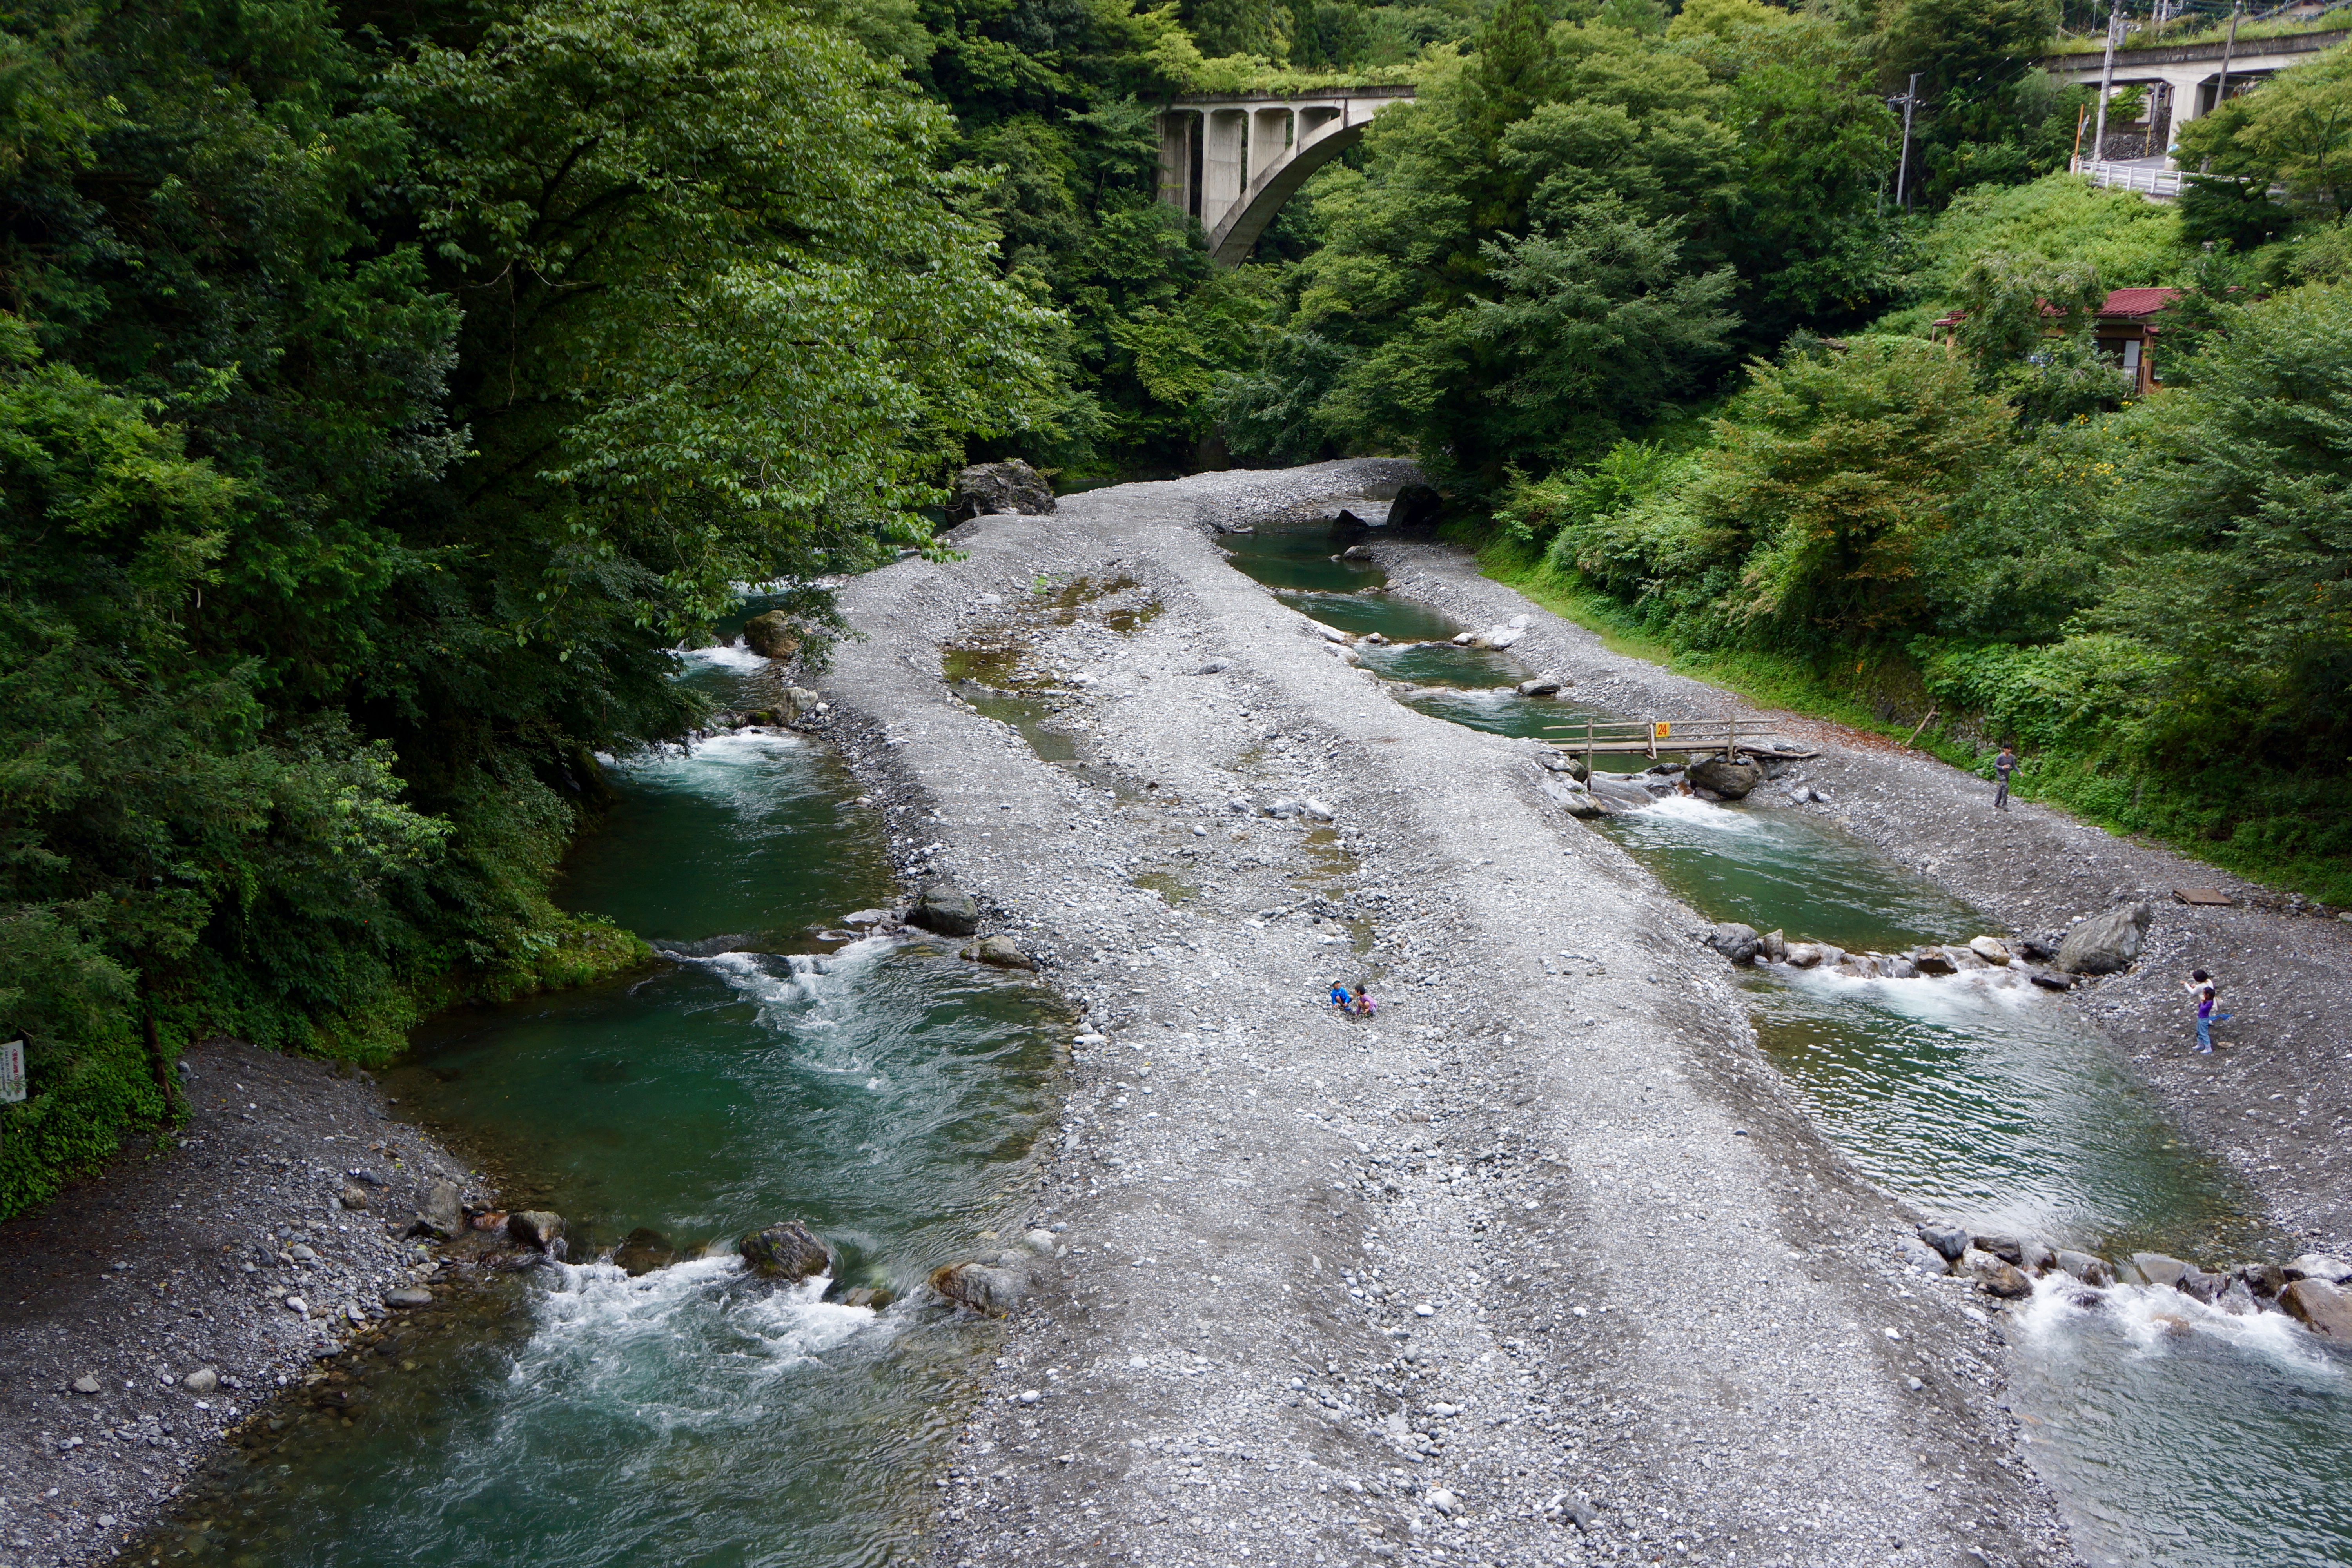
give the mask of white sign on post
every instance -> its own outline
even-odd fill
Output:
[[[0,1102],[21,1102],[26,1099],[24,1049],[25,1040],[21,1037],[0,1044]]]

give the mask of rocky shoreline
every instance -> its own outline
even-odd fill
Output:
[[[190,1119],[163,1148],[125,1151],[102,1175],[70,1186],[47,1210],[0,1225],[0,1299],[10,1303],[0,1384],[0,1563],[10,1568],[67,1568],[111,1559],[181,1506],[185,1489],[225,1448],[303,1404],[330,1357],[444,1291],[442,1249],[412,1237],[418,1205],[435,1184],[487,1202],[486,1178],[416,1128],[395,1121],[367,1074],[338,1075],[330,1065],[216,1039],[188,1049],[183,1076]]]
[[[1765,1563],[2071,1562],[2055,1509],[2013,1447],[1992,1298],[1951,1298],[1902,1263],[1914,1226],[1807,1127],[1755,1045],[1730,975],[1696,922],[1620,850],[1563,816],[1531,779],[1526,747],[1404,710],[1308,623],[1233,571],[1202,534],[1411,480],[1403,465],[1360,462],[1276,474],[1227,474],[1066,497],[1052,517],[982,516],[955,531],[961,563],[905,562],[844,587],[857,632],[820,685],[835,740],[887,820],[901,872],[951,880],[1087,1014],[1037,1184],[998,1229],[1051,1243],[977,1261],[1026,1283],[939,1492],[940,1563],[1580,1562],[1622,1552]],[[1334,978],[1368,981],[1382,1009],[1367,1020],[1320,1005]],[[1776,1266],[1723,1270],[1718,1237]],[[1566,944],[1585,962],[1556,973],[1550,949]]]

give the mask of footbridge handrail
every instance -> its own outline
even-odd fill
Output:
[[[1817,756],[1817,752],[1783,745],[1772,737],[1769,726],[1752,719],[1744,722],[1735,718],[1629,721],[1584,720],[1567,724],[1546,726],[1546,733],[1567,737],[1547,743],[1575,754],[1644,754],[1654,760],[1661,752],[1688,754],[1703,753],[1802,760]]]

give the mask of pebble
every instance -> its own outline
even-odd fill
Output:
[[[398,1309],[411,1309],[429,1306],[434,1299],[430,1290],[423,1288],[410,1287],[389,1290],[383,1296],[386,1305]]]
[[[72,1385],[76,1391],[85,1394],[95,1395],[102,1391],[102,1385],[98,1378],[93,1375],[85,1375],[75,1380]]]
[[[1035,1389],[1027,1389],[1020,1392],[1016,1396],[1018,1403],[1026,1405],[1034,1405],[1042,1400],[1042,1391]]]
[[[212,1368],[200,1368],[186,1375],[182,1384],[191,1392],[198,1394],[209,1394],[219,1386],[219,1374]]]
[[[1437,1309],[1432,1304],[1424,1302],[1416,1305],[1413,1309],[1415,1316],[1425,1318],[1434,1315]]]
[[[284,1299],[284,1306],[288,1310],[307,1315],[309,1306],[301,1297],[289,1295]]]
[[[1427,1496],[1427,1501],[1430,1507],[1439,1512],[1450,1516],[1457,1512],[1461,1505],[1457,1496],[1445,1488],[1433,1489]]]

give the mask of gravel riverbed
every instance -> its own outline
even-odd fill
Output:
[[[2053,1503],[2019,1456],[2002,1395],[1997,1318],[1962,1287],[1906,1274],[1895,1247],[1911,1223],[1811,1132],[1757,1050],[1727,964],[1696,942],[1704,924],[1615,847],[1545,802],[1528,747],[1412,713],[1223,559],[1206,530],[1410,479],[1403,464],[1357,460],[1278,473],[1224,473],[1073,496],[1050,517],[982,517],[953,533],[958,563],[906,562],[845,585],[843,604],[858,632],[824,681],[836,739],[866,781],[907,873],[950,876],[1088,1013],[1026,1224],[1052,1228],[940,1490],[936,1560],[947,1563],[1701,1561],[1751,1563],[2054,1563],[2073,1561]],[[1367,1021],[1320,1005],[1333,980],[1367,980],[1382,1009]],[[1043,705],[990,718],[990,686]]]
[[[237,1426],[362,1327],[387,1317],[386,1291],[421,1288],[435,1264],[405,1234],[415,1220],[418,1184],[437,1179],[469,1184],[464,1163],[415,1128],[393,1121],[382,1093],[363,1075],[339,1077],[326,1064],[215,1040],[185,1052],[188,1123],[157,1149],[130,1146],[100,1177],[73,1184],[47,1210],[0,1225],[0,1301],[7,1305],[0,1367],[0,1568],[47,1568],[106,1561],[168,1513],[178,1492]]]

